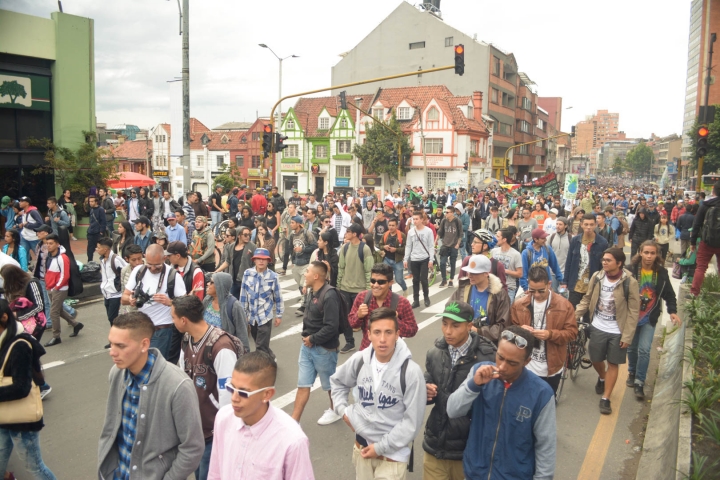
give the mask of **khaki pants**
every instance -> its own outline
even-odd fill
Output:
[[[65,319],[68,323],[70,325],[74,327],[77,323],[63,308],[63,301],[67,298],[68,292],[67,290],[54,290],[48,292],[50,300],[50,315],[52,322],[53,338],[60,338],[61,334],[61,325],[60,318]]]
[[[293,277],[299,289],[301,290],[305,284],[305,274],[309,266],[310,265],[303,265],[301,266],[293,265],[292,272]],[[301,304],[300,308],[303,309],[305,308],[307,301],[307,295],[301,295]]]
[[[454,460],[438,459],[432,455],[425,452],[424,454],[423,471],[423,480],[464,480],[463,461],[461,460]]]
[[[364,459],[361,455],[359,449],[356,444],[353,448],[352,462],[356,470],[356,480],[405,480],[407,473],[407,463],[403,462],[395,462],[378,459]]]

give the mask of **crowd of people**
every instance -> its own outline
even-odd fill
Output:
[[[329,404],[317,424],[326,425],[343,420],[354,433],[353,460],[357,479],[403,479],[413,464],[413,441],[422,430],[426,405],[432,409],[424,428],[423,471],[426,479],[552,478],[555,467],[555,396],[565,364],[567,344],[577,336],[579,321],[589,324],[589,359],[598,374],[599,413],[611,414],[610,399],[621,364],[628,363],[628,385],[642,401],[654,330],[664,306],[673,323],[679,323],[676,298],[666,266],[671,240],[680,239],[682,251],[696,251],[697,261],[691,292],[697,296],[712,255],[719,256],[720,182],[709,197],[684,198],[678,191],[625,185],[614,179],[583,187],[575,199],[561,192],[545,195],[521,187],[424,191],[408,185],[401,193],[366,191],[301,196],[295,189],[287,200],[277,189],[217,186],[206,205],[195,191],[176,201],[166,192],[133,189],[114,198],[101,188],[84,201],[88,217],[88,260],[98,253],[109,331],[107,348],[113,361],[106,416],[99,443],[98,478],[212,478],[313,478],[308,439],[298,424],[317,378]],[[9,418],[1,406],[39,401],[52,390],[44,380],[39,358],[46,352],[39,341],[48,327],[53,336],[44,347],[60,344],[62,318],[76,337],[84,326],[63,301],[73,293],[77,266],[70,247],[76,206],[68,196],[48,199],[45,218],[27,197],[1,200],[7,228],[0,264],[5,297],[0,300],[0,359],[12,385],[0,386],[0,468],[5,469],[14,444],[35,478],[55,478],[41,458],[38,435],[43,426],[42,409],[32,417]],[[302,326],[296,398],[291,416],[272,406],[277,368],[276,355],[270,347],[272,328],[281,325],[286,306],[279,278],[290,273],[296,282]],[[442,336],[428,349],[424,368],[413,361],[405,339],[418,333],[414,310],[430,305],[429,272],[439,268],[440,288],[453,290],[440,316]],[[355,331],[363,332],[359,350],[338,367],[338,356],[356,351]],[[228,219],[217,239],[213,227]]]

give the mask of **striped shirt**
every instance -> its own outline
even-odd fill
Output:
[[[148,359],[145,365],[138,375],[133,375],[128,368],[125,373],[126,391],[122,403],[122,417],[120,431],[117,437],[117,442],[119,455],[118,466],[114,473],[113,480],[130,480],[130,473],[131,455],[137,432],[137,417],[141,385],[146,385],[149,380],[156,358],[155,354],[149,353]]]
[[[182,208],[185,213],[185,224],[187,227],[187,245],[190,245],[192,243],[193,235],[195,228],[195,213],[193,207],[188,203],[186,201]]]
[[[268,269],[262,273],[258,273],[256,268],[250,268],[244,271],[241,287],[240,296],[240,303],[248,318],[248,324],[253,325],[261,326],[274,318],[281,318],[283,314],[283,303],[278,274]]]

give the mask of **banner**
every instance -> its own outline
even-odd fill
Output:
[[[568,200],[575,200],[578,190],[578,174],[566,174],[565,180],[564,191],[564,198]]]

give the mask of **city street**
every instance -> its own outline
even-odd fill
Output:
[[[63,325],[63,344],[50,348],[43,358],[47,379],[54,389],[44,402],[46,426],[41,434],[42,451],[45,462],[59,478],[91,479],[96,476],[97,442],[104,417],[108,389],[107,376],[112,363],[103,347],[107,342],[108,324],[102,302],[80,307],[79,314],[86,327],[77,338],[67,338],[69,330]],[[640,435],[649,406],[635,400],[630,389],[624,386],[627,370],[623,368],[612,398],[613,415],[602,417],[598,411],[599,398],[594,392],[595,374],[592,369],[580,372],[576,382],[567,381],[557,410],[558,441],[556,479],[584,478],[623,479],[635,478],[635,470],[642,439]],[[320,480],[349,480],[355,477],[351,462],[352,432],[340,421],[328,426],[319,426],[316,422],[328,405],[327,395],[320,390],[317,381],[301,423],[310,440],[312,461],[316,478]],[[293,406],[297,376],[297,359],[299,351],[302,320],[294,315],[298,294],[291,276],[282,277],[286,310],[281,327],[274,329],[271,346],[278,357],[279,370],[274,404],[291,413]],[[424,369],[425,353],[440,334],[440,322],[436,314],[442,311],[446,300],[453,292],[436,284],[430,288],[432,303],[430,307],[415,309],[419,330],[415,337],[407,340],[415,359]],[[422,431],[415,441],[415,472],[408,475],[409,479],[422,479]],[[24,478],[17,456],[12,456],[9,469]],[[652,385],[658,357],[654,354],[651,361],[649,385]],[[645,387],[648,400],[652,397],[652,387]],[[339,362],[344,362],[349,356],[340,354]],[[360,333],[356,332],[356,345],[360,344]],[[662,335],[662,328],[657,328],[656,335]]]

